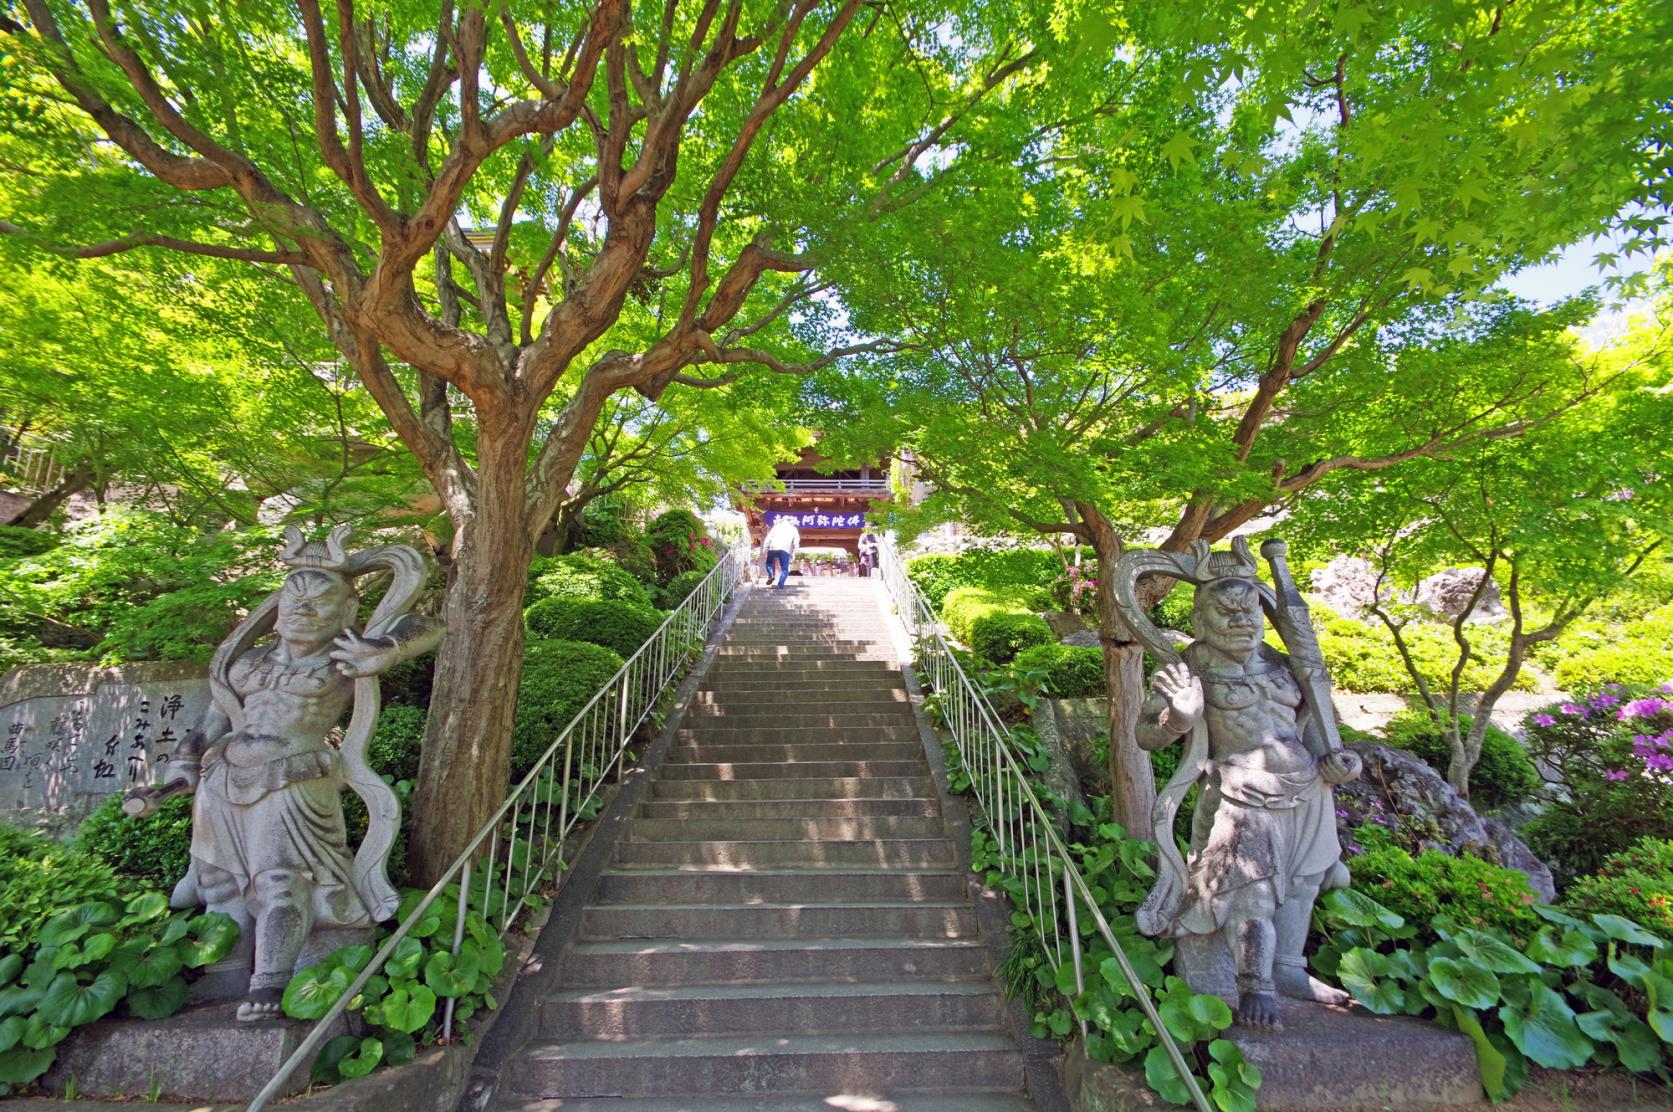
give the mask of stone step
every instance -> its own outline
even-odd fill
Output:
[[[886,838],[929,838],[946,836],[945,825],[940,817],[868,817],[848,818],[679,819],[673,820],[634,818],[625,827],[623,838],[630,842],[706,841],[850,841]]]
[[[729,662],[748,661],[779,662],[797,664],[804,662],[887,663],[893,661],[893,652],[880,647],[835,648],[822,646],[798,644],[785,645],[781,644],[741,645],[725,642],[716,652],[716,659]]]
[[[930,871],[882,870],[760,870],[744,873],[729,871],[714,872],[685,869],[641,869],[607,872],[601,878],[597,900],[601,903],[692,903],[712,901],[728,904],[900,900],[957,901],[966,895],[966,876],[955,870]]]
[[[811,1096],[756,1096],[735,1093],[724,1097],[688,1096],[673,1098],[602,1098],[598,1099],[502,1097],[490,1106],[489,1112],[846,1112],[1034,1112],[1039,1108],[1026,1097],[1013,1093],[981,1091],[956,1091],[944,1095],[912,1093],[815,1095]]]
[[[791,764],[780,762],[733,762],[665,763],[660,770],[661,778],[669,780],[713,780],[728,781],[783,778],[787,773],[805,772],[809,777],[905,777],[927,772],[927,765],[921,755],[917,760],[889,761],[825,761]]]
[[[826,701],[840,697],[851,697],[857,700],[888,700],[896,702],[911,702],[899,673],[892,670],[884,673],[843,678],[822,674],[799,677],[787,677],[777,673],[730,673],[731,678],[708,675],[701,690],[694,695],[716,701],[740,697],[769,696],[775,701],[780,698],[796,698],[812,701]]]
[[[907,902],[730,905],[618,904],[589,905],[583,911],[581,931],[586,937],[609,939],[711,939],[829,937],[967,938],[976,936],[975,910],[969,904]]]
[[[759,684],[751,687],[723,688],[707,687],[694,694],[688,715],[703,716],[709,714],[764,713],[758,708],[792,706],[802,713],[829,713],[845,707],[865,713],[894,706],[910,710],[910,699],[903,685],[896,687],[865,687],[854,689],[838,683],[791,690],[782,685]]]
[[[620,868],[651,867],[700,867],[718,869],[747,870],[767,868],[840,868],[863,867],[892,868],[945,868],[957,865],[957,856],[950,840],[944,836],[936,838],[803,842],[729,840],[648,842],[621,841],[616,847],[614,861]]]
[[[849,759],[871,761],[924,759],[923,747],[917,742],[846,742],[838,740],[825,743],[786,743],[770,744],[732,743],[705,736],[701,742],[674,746],[669,749],[665,759],[672,763],[704,762],[717,760],[798,764],[809,762]]]
[[[692,727],[682,726],[674,732],[675,744],[702,745],[706,743],[733,744],[771,744],[834,743],[836,738],[857,743],[902,743],[917,740],[918,734],[914,722],[901,722],[891,726],[878,725],[841,727],[795,726],[735,727],[718,720],[711,720]]]
[[[546,1097],[659,1096],[696,1093],[807,1094],[898,1092],[944,1093],[952,1089],[1023,1090],[1023,1058],[1008,1038],[996,1032],[820,1036],[775,1036],[646,1039],[534,1044],[508,1069],[510,1089]]]
[[[997,1029],[1003,1017],[996,987],[978,982],[863,982],[784,985],[588,988],[564,990],[548,998],[542,1005],[538,1037],[567,1040],[640,1038],[662,1036],[723,1036],[756,1032],[802,1036],[843,1033],[910,1032],[928,1028],[951,1031]]]
[[[636,815],[652,819],[733,819],[823,817],[846,818],[897,816],[935,817],[943,812],[936,799],[863,799],[716,801],[683,801],[647,799],[640,804]]]
[[[787,696],[781,692],[775,700],[769,692],[751,693],[756,698],[736,698],[694,701],[688,712],[688,720],[697,721],[721,720],[736,721],[740,725],[768,725],[789,717],[807,725],[865,725],[865,721],[855,720],[855,715],[886,722],[912,721],[911,704],[891,690],[879,696],[867,691],[858,698],[811,698],[800,694]],[[824,696],[837,695],[832,693],[820,693]]]
[[[757,779],[741,781],[703,781],[656,779],[650,786],[651,796],[661,799],[694,800],[784,800],[807,799],[822,800],[879,798],[888,799],[937,799],[938,795],[933,780],[927,776],[888,778],[833,778],[801,776],[779,779]]]
[[[897,666],[886,660],[838,658],[833,657],[786,660],[747,659],[733,655],[717,655],[707,674],[705,687],[714,682],[738,680],[779,683],[787,686],[799,681],[838,678],[846,681],[884,676],[899,681],[900,675]]]
[[[718,984],[786,984],[810,981],[879,980],[991,981],[987,949],[978,941],[965,939],[835,938],[799,937],[792,939],[643,940],[576,940],[563,953],[559,980],[568,987],[598,987]]]
[[[703,729],[801,728],[832,731],[870,727],[916,726],[909,710],[896,703],[889,709],[871,711],[855,708],[826,713],[805,711],[794,702],[788,702],[779,710],[766,710],[756,707],[749,712],[726,712],[694,713],[686,718],[687,728],[695,730]]]

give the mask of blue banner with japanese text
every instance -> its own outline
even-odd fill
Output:
[[[763,513],[766,526],[770,529],[779,519],[788,518],[800,529],[843,529],[862,528],[864,524],[864,514],[859,512],[848,513],[821,511],[781,511],[771,510]]]

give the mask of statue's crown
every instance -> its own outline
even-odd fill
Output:
[[[351,531],[351,526],[339,525],[332,530],[325,541],[305,541],[302,533],[296,526],[286,526],[284,531],[285,545],[280,554],[281,561],[293,568],[308,568],[341,572],[346,568],[348,558],[343,547]]]
[[[1200,540],[1193,545],[1197,555],[1196,574],[1199,583],[1231,578],[1253,580],[1258,579],[1258,565],[1251,553],[1246,538],[1239,537],[1232,539],[1230,551],[1211,552],[1208,544]]]

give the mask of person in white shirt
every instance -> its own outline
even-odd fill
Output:
[[[773,585],[773,589],[782,589],[789,572],[791,558],[799,546],[800,536],[794,517],[786,515],[778,517],[764,538],[763,546],[766,551],[765,565],[769,581],[773,578],[775,563],[778,569],[777,580]]]
[[[878,566],[879,554],[879,541],[875,534],[868,530],[861,534],[858,541],[858,547],[862,568],[862,577],[870,577]]]

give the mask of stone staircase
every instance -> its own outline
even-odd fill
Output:
[[[542,1004],[537,1037],[508,1066],[495,1107],[502,1112],[739,1112],[1020,1112],[1026,1108],[1023,1053],[1003,1027],[1002,1002],[908,702],[875,580],[814,579],[776,591],[756,588],[744,602],[642,803],[632,816],[561,964],[557,988]]]

